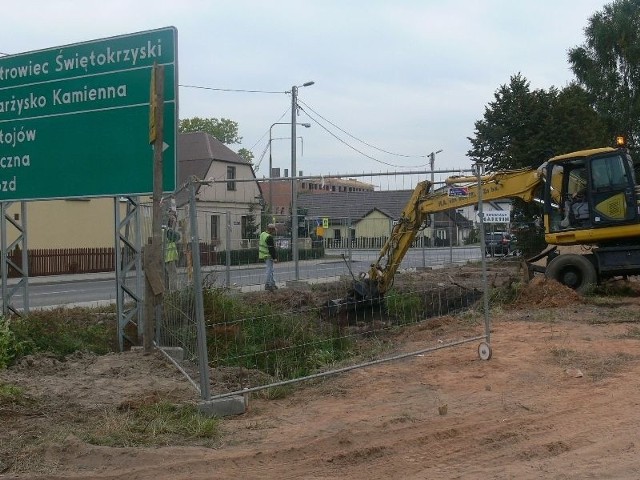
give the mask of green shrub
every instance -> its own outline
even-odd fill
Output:
[[[279,379],[288,379],[307,375],[347,357],[352,345],[350,340],[342,338],[336,339],[334,329],[319,326],[316,320],[317,311],[313,310],[304,312],[281,312],[276,305],[249,305],[239,297],[227,296],[223,290],[212,289],[205,292],[204,299],[209,360],[217,366],[232,366],[259,370]]]
[[[417,293],[400,293],[395,290],[391,290],[389,294],[385,297],[386,307],[387,312],[395,318],[397,324],[401,325],[413,323],[425,319],[425,307],[422,296]]]
[[[8,319],[0,316],[0,369],[4,369],[11,365],[18,356],[20,356],[21,352],[24,348],[24,343],[18,340],[14,332],[12,331],[10,323]]]
[[[49,353],[59,357],[63,357],[77,351],[88,351],[98,354],[103,354],[114,350],[117,345],[115,318],[105,321],[95,319],[95,315],[88,309],[60,309],[52,311],[41,311],[25,317],[13,318],[10,324],[10,329],[15,339],[14,360],[25,355],[37,353]]]

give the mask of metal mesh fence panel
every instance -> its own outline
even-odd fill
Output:
[[[473,207],[435,214],[413,232],[405,255],[393,259],[400,263],[384,291],[370,297],[359,292],[375,264],[379,268],[389,259],[381,257],[381,250],[390,237],[419,178],[394,173],[391,179],[366,178],[350,179],[343,191],[327,191],[320,180],[300,180],[297,216],[283,206],[269,206],[250,189],[229,189],[229,182],[199,181],[192,206],[185,195],[177,194],[175,206],[172,199],[165,199],[165,243],[176,237],[177,260],[165,263],[165,297],[157,341],[160,346],[179,348],[183,354],[182,367],[197,387],[204,380],[203,369],[211,376],[211,395],[225,396],[294,382],[397,357],[385,348],[390,334],[397,329],[463,311],[475,303],[482,294],[482,285],[422,278],[424,272],[442,268],[459,269],[469,265],[477,267],[483,256],[476,233]],[[277,258],[275,275],[278,291],[264,292],[265,264],[258,260],[258,237],[267,222],[275,225]],[[473,333],[425,346],[422,352],[484,339],[480,323]],[[294,255],[291,228],[297,228],[298,250]],[[197,295],[201,295],[202,308],[198,308]],[[381,183],[395,189],[381,190]],[[199,327],[206,336],[199,340]],[[217,201],[209,200],[216,191]]]
[[[155,341],[157,346],[170,357],[199,392],[203,399],[209,398],[209,380],[206,353],[206,343],[202,299],[202,270],[200,264],[200,246],[194,194],[197,184],[190,183],[175,195],[162,200],[163,277],[164,285],[163,302],[156,314],[156,330]],[[142,204],[141,236],[148,243],[152,230],[152,205]],[[179,206],[174,197],[182,194],[185,201]]]
[[[326,299],[347,293],[352,282],[344,280],[306,287],[281,289],[273,294],[259,294],[252,298],[242,295],[224,299],[224,292],[209,292],[215,302],[225,303],[226,307],[212,318],[208,317],[208,350],[212,374],[212,397],[239,394],[332,374],[370,364],[471,342],[477,342],[485,338],[479,320],[474,321],[472,327],[426,343],[418,351],[397,351],[393,338],[400,329],[421,324],[436,329],[445,316],[457,315],[473,306],[483,294],[479,289],[453,285],[420,285],[420,273],[402,273],[403,287],[395,289],[379,301],[363,301],[343,309],[333,311]]]

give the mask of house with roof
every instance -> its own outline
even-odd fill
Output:
[[[394,224],[399,218],[413,191],[409,190],[397,190],[395,191],[374,191],[336,192],[331,195],[307,195],[298,197],[298,207],[304,211],[309,231],[323,237],[326,248],[344,248],[350,243],[354,248],[381,248],[388,239]],[[420,245],[449,245],[449,241],[454,245],[460,245],[474,224],[455,209],[436,213],[434,217],[434,239],[428,238],[426,230],[419,232],[415,241]]]
[[[374,186],[370,184],[359,181],[354,178],[326,177],[313,176],[296,179],[296,190],[299,196],[314,194],[318,195],[331,195],[335,193],[345,192],[374,191]],[[291,215],[292,186],[293,188],[292,180],[288,175],[288,171],[286,168],[284,177],[280,177],[280,168],[273,168],[271,178],[267,180],[260,180],[259,184],[266,204],[275,218]],[[299,172],[301,177],[303,172]]]
[[[213,245],[222,251],[227,249],[227,230],[229,230],[231,241],[230,249],[248,248],[249,244],[248,239],[257,237],[260,232],[249,232],[252,226],[259,225],[261,211],[260,202],[262,197],[252,165],[246,160],[211,135],[203,132],[181,133],[178,137],[178,153],[179,157],[178,176],[179,185],[183,185],[191,178],[207,181],[196,184],[195,192],[198,212],[198,230],[201,242]],[[187,203],[187,191],[183,190],[177,194],[176,202],[179,207]]]

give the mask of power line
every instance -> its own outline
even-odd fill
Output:
[[[269,132],[269,128],[255,143],[249,150],[252,151],[266,136]],[[290,110],[290,108],[287,108],[275,123],[277,123],[281,121]]]
[[[376,158],[363,152],[336,135],[327,128],[317,119],[312,116],[303,108],[299,104],[304,105],[307,109],[332,126],[346,135],[363,144],[369,147],[386,154],[407,158],[428,158],[428,155],[410,155],[391,152],[373,145],[356,137],[327,119],[316,111],[311,107],[302,101],[298,100],[298,108],[304,111],[315,123],[341,143],[363,156],[378,163],[397,168],[419,168],[429,164],[407,166],[394,164],[383,161]],[[199,89],[214,91],[248,93],[279,94],[290,94],[290,91],[270,91],[258,90],[236,89],[220,88],[192,85],[179,84],[179,87]],[[249,150],[253,151],[256,146],[267,136],[268,130],[255,143]],[[263,151],[258,164],[259,165],[267,151]],[[282,119],[290,109],[287,109],[280,117],[278,121]]]
[[[351,134],[324,117],[307,104],[300,100],[299,99],[299,103],[305,105],[308,109],[328,123],[339,130],[355,140],[369,147],[384,153],[389,154],[394,156],[398,156],[408,158],[427,158],[427,155],[410,155],[391,152],[375,146],[366,142],[366,141],[360,139]]]
[[[269,145],[267,144],[264,148],[258,160],[255,164],[254,171],[256,172],[258,171],[263,160],[268,150]]]
[[[282,91],[271,91],[255,90],[239,89],[219,88],[200,86],[179,84],[178,87],[199,89],[215,91],[231,92],[248,93],[253,93],[276,94],[285,94],[290,92]]]
[[[398,165],[383,161],[369,155],[363,152],[336,135],[328,129],[315,118],[307,112],[304,108],[300,107],[307,115],[311,119],[319,126],[337,140],[356,152],[365,157],[376,162],[392,167],[397,168],[417,168],[426,166],[428,164],[408,166],[404,165]]]

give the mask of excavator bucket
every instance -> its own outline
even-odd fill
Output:
[[[383,296],[379,291],[377,287],[377,283],[367,278],[361,278],[353,281],[351,287],[344,298],[328,300],[325,306],[325,313],[330,317],[346,312],[354,311],[365,308],[378,305],[383,301]]]

